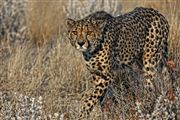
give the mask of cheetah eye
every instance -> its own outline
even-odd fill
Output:
[[[71,32],[75,35],[77,35],[77,31],[73,31]]]
[[[93,32],[94,31],[87,31],[87,35],[91,35]]]

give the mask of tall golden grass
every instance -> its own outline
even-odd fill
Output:
[[[50,39],[58,34],[59,34],[61,28],[63,27],[64,23],[64,18],[63,7],[62,7],[64,3],[60,0],[46,1],[42,0],[38,0],[32,1],[34,0],[29,0],[27,6],[27,19],[28,27],[30,30],[30,32],[32,39],[37,44],[41,46],[43,43],[47,42],[48,39]]]
[[[27,25],[30,32],[30,37],[32,41],[29,41],[24,43],[11,46],[7,43],[3,43],[0,47],[0,91],[3,92],[9,91],[37,98],[42,95],[43,101],[43,105],[44,115],[59,113],[58,118],[62,117],[61,114],[66,119],[74,119],[74,116],[78,110],[78,102],[81,95],[80,95],[85,89],[90,87],[91,83],[89,81],[89,74],[86,69],[81,54],[72,47],[68,41],[67,37],[64,36],[65,29],[64,26],[64,21],[67,14],[63,12],[62,5],[64,5],[63,1],[59,0],[48,1],[44,2],[44,0],[29,0],[27,6]],[[122,5],[122,11],[127,12],[133,9],[138,6],[152,7],[158,10],[168,19],[170,26],[169,43],[169,47],[171,55],[171,59],[174,61],[177,66],[176,71],[180,73],[180,21],[180,0],[143,0],[133,1],[129,0],[127,1],[119,0]],[[35,42],[38,46],[42,46],[39,49],[32,44]],[[102,116],[100,115],[95,115],[94,119],[101,119],[96,116]],[[13,97],[10,97],[8,100],[12,103]],[[180,76],[175,78],[178,79],[180,82]],[[6,115],[2,114],[1,119]],[[0,113],[4,113],[1,109]],[[4,103],[1,100],[0,103]]]

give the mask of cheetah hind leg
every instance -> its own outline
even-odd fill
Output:
[[[143,58],[143,68],[145,80],[145,86],[150,88],[153,89],[154,89],[155,85],[155,83],[154,83],[158,76],[159,75],[157,74],[162,72],[163,65],[164,67],[163,63],[164,64],[162,55],[160,51],[158,50],[161,48],[156,48],[152,46],[151,48],[145,48]]]
[[[144,51],[151,51],[149,52],[144,52],[143,59],[143,65],[144,77],[145,87],[151,88],[153,90],[157,90],[154,88],[158,88],[158,86],[156,86],[156,83],[158,79],[165,80],[165,79],[169,79],[170,75],[169,76],[168,70],[166,64],[166,59],[163,55],[161,51],[161,48],[159,48],[151,47],[151,49],[147,48],[148,49]]]

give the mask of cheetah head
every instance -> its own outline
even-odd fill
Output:
[[[66,25],[68,30],[68,33],[71,45],[75,47],[78,50],[82,52],[93,52],[101,43],[99,37],[100,39],[101,32],[103,28],[104,24],[99,24],[97,21],[95,22],[94,23],[86,20],[82,20],[76,21],[71,19],[67,19],[66,21]]]

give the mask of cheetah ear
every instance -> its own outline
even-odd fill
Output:
[[[100,30],[102,30],[105,26],[106,22],[101,20],[99,20],[95,22],[95,26]]]
[[[75,20],[68,18],[66,20],[66,27],[69,29],[73,27],[75,23]]]

